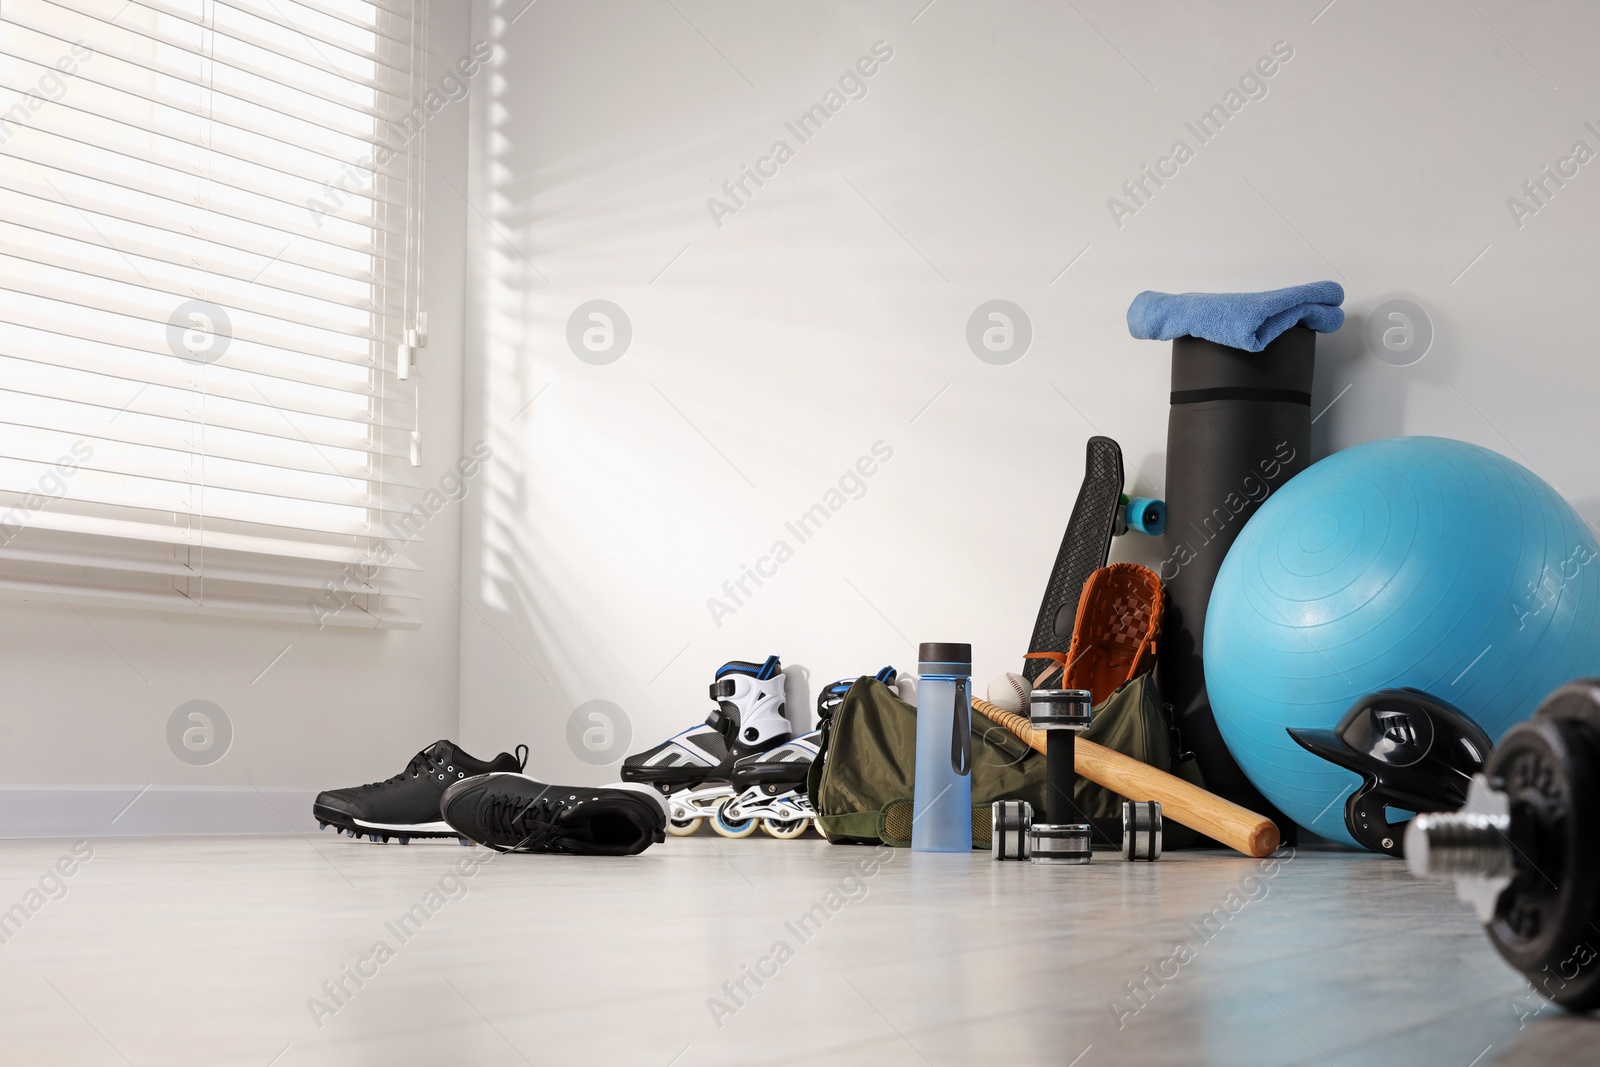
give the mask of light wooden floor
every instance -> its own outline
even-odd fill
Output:
[[[40,878],[70,851],[71,841],[0,841],[0,908],[37,906],[19,926],[0,925],[0,1062],[16,1064],[304,1067],[308,1065],[729,1064],[1220,1064],[1447,1065],[1594,1063],[1600,1023],[1541,1011],[1446,886],[1414,882],[1395,861],[1360,854],[1300,852],[1268,871],[1230,853],[1174,854],[1151,866],[1100,853],[1089,868],[1038,868],[988,859],[830,846],[810,835],[798,841],[671,839],[633,860],[498,856],[459,882],[453,864],[484,853],[450,844],[376,846],[326,834],[310,838],[106,839],[61,883]],[[336,1001],[323,986],[344,980]]]

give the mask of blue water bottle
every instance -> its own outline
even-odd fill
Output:
[[[919,680],[917,692],[916,754],[912,850],[924,852],[968,852],[972,849],[971,754],[971,644],[961,643],[922,643],[919,649]]]

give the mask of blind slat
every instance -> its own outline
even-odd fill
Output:
[[[348,628],[419,629],[422,623],[413,613],[393,608],[382,616],[353,606],[318,618],[304,602],[265,600],[219,594],[196,600],[177,592],[154,592],[116,589],[0,576],[0,595],[8,599],[94,607],[125,608],[129,607],[163,612],[287,622],[313,623]]]
[[[297,26],[274,11],[270,15],[221,0],[213,0],[205,6],[212,17],[197,16],[189,9],[167,0],[128,0],[132,6],[159,13],[168,17],[265,50],[288,55],[309,66],[322,68],[343,78],[376,89],[381,88],[376,80],[365,81],[344,71],[357,67],[350,60],[365,61],[368,66],[380,66],[380,58],[374,48],[362,48],[330,39],[326,35]],[[251,23],[251,18],[289,32],[276,40],[262,33],[262,27]],[[324,48],[318,49],[317,45],[330,47],[344,54],[346,68],[340,69]],[[298,53],[289,51],[289,43],[297,37],[312,43],[309,49]],[[219,13],[225,21],[218,22]]]
[[[165,294],[183,299],[206,299],[226,306],[230,312],[251,312],[342,336],[363,338],[371,335],[357,320],[376,311],[364,296],[341,303],[330,298],[327,289],[318,295],[243,277],[244,271],[224,268],[213,262],[205,265],[176,263],[143,255],[131,242],[119,241],[115,246],[91,239],[69,238],[70,244],[28,238],[32,246],[24,245],[20,231],[34,230],[0,220],[0,238],[11,237],[1,255],[28,262],[57,278],[68,273],[103,281],[114,281],[135,290]],[[311,312],[311,302],[329,311],[353,313],[343,318]],[[182,281],[173,274],[201,275],[203,284]],[[294,305],[267,290],[278,289],[298,299]],[[80,286],[67,284],[55,291],[64,293],[81,292]]]
[[[93,452],[91,458],[77,462],[78,469],[117,476],[173,483],[184,482],[195,485],[257,496],[283,498],[285,483],[242,474],[219,472],[220,463],[200,462],[203,472],[178,469],[170,460],[165,462],[146,456],[123,456],[107,459],[105,447]],[[370,483],[361,479],[341,479],[333,471],[307,472],[322,475],[353,487],[345,491],[299,483],[292,500],[318,502],[373,511],[386,515],[408,514],[414,505],[398,498],[372,494],[365,489]],[[0,439],[0,459],[50,466],[71,446],[50,448],[48,440],[42,439],[29,446]]]
[[[67,102],[65,97],[27,126],[28,135],[58,137],[100,152],[118,155],[143,167],[157,168],[190,183],[201,181],[212,194],[231,194],[235,201],[270,201],[309,213],[308,203],[325,198],[324,189],[344,178],[345,199],[357,204],[344,210],[352,217],[366,217],[363,203],[393,205],[397,202],[374,191],[379,183],[371,178],[354,184],[363,191],[350,191],[352,166],[338,167],[333,160],[325,171],[269,162],[269,155],[219,147],[179,135],[172,127],[162,130],[156,122],[130,122],[98,109]],[[14,88],[11,78],[0,77],[0,88],[21,96],[27,91]],[[137,144],[143,138],[161,144]]]
[[[146,446],[183,452],[199,450],[199,443],[195,437],[150,430],[126,419],[105,423],[76,422],[68,419],[47,420],[27,417],[0,409],[0,425],[57,433],[94,444],[101,441]],[[298,473],[332,474],[351,479],[378,478],[378,473],[367,466],[340,462],[327,452],[308,446],[302,451],[293,451],[280,447],[265,448],[214,439],[221,435],[213,434],[205,443],[205,456],[277,468]],[[420,490],[420,484],[399,468],[384,470],[382,480],[391,489]]]
[[[0,354],[63,366],[73,366],[74,352],[56,354],[50,350],[66,340],[76,341],[84,347],[71,346],[78,352],[97,353],[113,361],[137,355],[152,355],[167,358],[174,356],[163,331],[146,322],[148,336],[139,336],[126,328],[119,330],[107,329],[88,319],[65,328],[52,316],[0,299]],[[215,365],[248,373],[378,401],[407,405],[407,398],[386,397],[369,374],[359,378],[338,376],[305,367],[321,358],[296,359],[302,354],[245,343],[232,344]],[[349,362],[351,370],[376,368],[354,360],[327,362],[337,365]]]
[[[203,238],[209,246],[259,257],[263,267],[271,261],[306,268],[333,279],[370,285],[374,281],[371,272],[306,250],[293,240],[272,242],[242,226],[225,232],[209,231]],[[11,222],[66,236],[79,237],[88,230],[87,221],[81,230],[55,219],[43,217],[42,211],[61,208],[61,191],[0,169],[0,196],[17,210]],[[118,219],[152,232],[152,236],[167,235],[180,241],[202,240],[196,226],[187,226],[180,220],[150,212],[134,211],[88,192],[76,189],[69,199],[73,217],[91,215],[103,219]]]
[[[304,13],[319,13],[315,5],[303,4],[295,0],[269,0],[265,4],[250,0],[212,0],[216,7],[231,9],[249,18],[256,18],[320,43],[329,44],[346,52],[376,60],[380,59],[376,47],[367,52],[351,42],[348,36],[342,37],[337,29],[330,33],[328,28],[308,25],[304,18],[292,18],[283,8],[300,9]],[[360,36],[368,36],[385,41],[406,50],[411,44],[410,36],[387,31],[379,27],[376,20],[363,24],[348,18],[334,20],[358,31]],[[135,0],[146,4],[149,0]],[[400,25],[391,21],[390,26]],[[370,4],[361,5],[370,9]]]
[[[366,173],[368,187],[386,168],[376,165],[376,158],[347,143],[330,144],[326,134],[316,143],[297,136],[315,132],[301,129],[277,116],[283,127],[270,135],[244,124],[241,117],[231,122],[214,114],[217,92],[205,89],[206,105],[187,106],[169,95],[129,90],[84,72],[85,68],[74,76],[74,93],[57,98],[55,111],[74,112],[73,123],[91,120],[126,128],[127,133],[118,132],[124,141],[138,135],[163,142],[159,156],[153,144],[139,146],[149,159],[167,160],[170,167],[183,170],[184,147],[204,155],[209,165],[232,161],[230,185],[254,192],[273,188],[276,180],[289,179],[312,189],[353,173]],[[0,87],[22,97],[51,68],[48,59],[32,59],[0,46],[0,57],[31,67],[0,76]],[[128,116],[137,110],[150,116],[134,122]],[[369,199],[383,199],[371,190],[363,195]],[[257,180],[250,184],[243,174],[255,173]],[[102,131],[99,136],[108,144],[112,135]],[[339,135],[330,139],[349,142]]]
[[[385,20],[380,17],[365,21],[360,20],[351,15],[349,9],[313,0],[291,0],[294,7],[316,12],[329,18],[361,29],[374,30],[402,45],[409,45],[409,36],[383,33],[381,25]],[[408,19],[410,13],[398,11],[383,3],[370,1],[366,6],[376,14],[381,13],[395,18]]]
[[[30,564],[123,572],[133,574],[159,574],[177,578],[279,587],[288,589],[321,590],[327,578],[322,574],[284,572],[238,562],[222,562],[225,552],[205,549],[204,567],[187,563],[175,556],[166,559],[74,548],[70,550],[7,546],[7,558]],[[342,583],[349,583],[344,591],[357,595],[377,595],[420,600],[420,594],[409,584],[380,569],[370,576],[352,566],[337,573]]]
[[[329,212],[315,216],[303,206],[275,199],[267,202],[245,198],[220,202],[201,193],[202,184],[194,176],[149,164],[152,168],[166,171],[161,180],[143,178],[129,169],[142,163],[136,159],[102,160],[103,166],[69,151],[65,157],[37,150],[25,165],[100,183],[113,189],[131,191],[187,209],[199,209],[214,218],[249,224],[293,238],[309,241],[368,256],[378,256],[377,242],[385,237],[395,241],[401,234],[383,225],[361,226]],[[48,131],[30,128],[29,132],[96,149],[95,145]],[[0,153],[0,174],[14,158],[11,153]],[[186,185],[196,186],[193,195],[182,195],[180,189]],[[286,212],[284,206],[299,209]]]
[[[94,39],[115,39],[112,29],[147,38],[160,45],[184,51],[282,85],[291,91],[308,92],[306,87],[296,85],[282,76],[283,57],[258,44],[235,38],[237,45],[220,52],[191,44],[178,34],[162,32],[156,25],[137,25],[124,18],[129,4],[104,0],[46,0],[50,5],[101,23],[104,28]],[[360,91],[370,103],[364,107],[350,98],[323,97],[326,101],[343,109],[385,121],[392,116],[396,98],[406,95],[402,87],[376,81],[338,76],[333,85]],[[204,40],[209,32],[205,23],[191,16],[165,15],[175,22],[193,28],[193,40]],[[326,68],[317,56],[308,60],[291,60],[319,73],[326,73]],[[387,70],[380,70],[380,76],[392,77]],[[7,7],[15,0],[7,0]]]
[[[30,517],[27,525],[30,530],[53,530],[66,533],[177,545],[197,549],[216,549],[286,559],[359,566],[369,563],[375,558],[369,546],[340,545],[260,534],[243,534],[225,531],[193,529],[139,520],[80,514],[64,510],[58,506],[38,512]],[[396,552],[381,565],[386,569],[421,570],[408,558]]]
[[[328,126],[326,116],[320,121],[278,101],[250,99],[240,91],[217,88],[209,59],[198,60],[208,69],[184,72],[169,65],[158,66],[98,51],[91,62],[82,62],[72,76],[74,85],[96,86],[93,104],[74,104],[78,110],[123,122],[127,113],[163,110],[202,119],[225,135],[274,143],[299,155],[310,151],[320,157],[320,164],[305,174],[316,180],[336,163],[356,165],[371,155],[371,118],[366,129],[350,133]],[[16,33],[0,34],[0,55],[43,72],[52,71],[56,56],[49,54],[59,47],[71,48],[72,42],[8,21],[33,37],[29,40]],[[178,140],[187,140],[180,125],[149,120],[133,127]],[[160,81],[179,89],[186,88],[194,102],[186,102],[182,94],[117,83],[121,81]],[[18,70],[4,86],[20,93],[13,81],[36,85],[38,76],[30,70]],[[245,122],[251,112],[270,120],[270,125]],[[242,158],[260,162],[262,152],[240,154]],[[55,47],[42,48],[47,41]]]
[[[375,426],[398,429],[410,427],[415,421],[399,411],[376,417],[352,409],[269,393],[256,387],[185,379],[180,372],[163,374],[153,369],[140,370],[136,367],[80,356],[75,360],[68,356],[51,359],[37,353],[19,354],[0,350],[0,368],[10,359],[77,373],[85,373],[136,385],[147,385],[166,391],[195,394],[202,406],[207,401],[231,401],[252,406],[237,418],[226,408],[212,407],[201,413],[210,416],[199,421],[226,427],[248,423],[263,418],[255,409],[266,408],[289,415],[306,415],[350,424],[353,429],[360,426]],[[0,381],[0,390],[10,389],[19,383],[13,381]],[[177,365],[188,361],[166,357]]]
[[[119,477],[112,486],[91,480],[90,472],[81,472],[73,477],[63,501],[91,505],[133,509],[201,525],[216,520],[248,524],[268,530],[299,531],[344,537],[379,537],[379,528],[367,519],[341,519],[330,513],[314,513],[309,509],[299,509],[300,514],[289,513],[284,506],[295,502],[281,497],[275,502],[262,499],[259,494],[239,494],[191,483],[181,492],[163,492],[151,479]],[[33,480],[39,481],[49,465],[39,464],[40,472]]]
[[[271,78],[260,65],[237,59],[220,59],[174,35],[117,25],[118,35],[100,32],[96,56],[105,55],[174,77],[183,76],[176,64],[160,62],[149,54],[163,49],[212,65],[214,79],[218,68],[222,68],[227,79],[230,72],[238,72],[229,83],[228,93],[320,127],[359,138],[370,132],[373,120],[383,121],[384,116],[376,109],[366,109],[327,99],[308,98],[306,107],[297,102],[303,94],[289,90]],[[102,17],[78,10],[82,5],[60,0],[8,0],[7,20],[70,47],[82,38],[85,27],[91,32],[113,25]],[[101,24],[97,26],[64,26],[53,32],[49,23],[60,22],[62,10],[70,12],[73,18]],[[263,83],[260,93],[248,89],[251,77]]]
[[[100,313],[157,325],[164,331],[177,304],[169,303],[165,307],[114,298],[108,295],[92,295],[68,286],[37,282],[32,278],[9,275],[0,269],[0,290]],[[352,347],[342,352],[328,343],[306,338],[295,338],[258,329],[248,322],[233,320],[230,327],[232,340],[292,352],[338,359],[354,364],[366,362],[355,349],[356,343],[369,348],[372,339],[353,334],[331,335],[345,338]],[[166,294],[184,299],[205,299],[206,294],[192,291]]]
[[[406,450],[359,439],[353,436],[334,434],[306,421],[297,423],[280,410],[276,419],[265,416],[249,419],[235,417],[227,421],[227,428],[263,437],[351,451],[362,450],[399,458],[410,454]],[[191,425],[205,423],[204,412],[164,397],[159,393],[150,397],[151,389],[128,386],[118,390],[84,387],[70,398],[76,403],[113,412],[129,412]],[[53,399],[58,395],[48,389],[14,381],[0,382],[0,391]]]

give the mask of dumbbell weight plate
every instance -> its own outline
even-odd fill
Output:
[[[1511,840],[1520,853],[1519,867],[1537,861],[1537,870],[1523,870],[1500,895],[1487,933],[1499,953],[1549,999],[1578,1012],[1600,1007],[1600,935],[1594,927],[1600,905],[1600,859],[1593,846],[1600,837],[1600,760],[1592,747],[1587,722],[1600,722],[1600,692],[1567,692],[1581,687],[1569,686],[1550,701],[1538,716],[1507,733],[1484,769],[1488,778],[1511,796]]]
[[[1030,828],[1032,862],[1036,864],[1065,864],[1074,865],[1090,863],[1092,859],[1091,840],[1091,828],[1089,824],[1045,824],[1034,822]]]
[[[1089,690],[1061,689],[1042,689],[1033,691],[1030,696],[1028,712],[1031,725],[1036,729],[1083,731],[1092,724],[1092,696]]]
[[[1159,861],[1162,849],[1162,824],[1161,803],[1154,801],[1125,801],[1122,806],[1122,842],[1121,849],[1124,859],[1132,861]]]
[[[993,802],[991,810],[991,855],[994,860],[1028,860],[1031,854],[1030,843],[1030,830],[1033,812],[1031,804],[1025,801],[1011,800],[998,800]]]

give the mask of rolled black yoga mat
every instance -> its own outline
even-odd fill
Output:
[[[1316,336],[1310,329],[1295,325],[1257,354],[1189,336],[1174,339],[1165,492],[1167,511],[1164,559],[1159,569],[1169,598],[1158,656],[1159,686],[1172,707],[1183,747],[1195,753],[1209,790],[1275,820],[1287,840],[1294,827],[1247,780],[1222,741],[1207,697],[1202,661],[1205,618],[1211,591],[1226,552],[1265,498],[1310,464],[1310,407]]]

